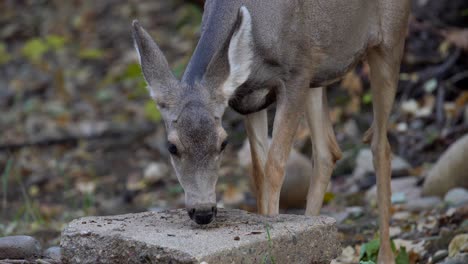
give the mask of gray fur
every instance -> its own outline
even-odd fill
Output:
[[[168,135],[168,140],[180,149],[180,155],[171,159],[186,195],[187,208],[216,203],[214,191],[221,152],[220,147],[226,136],[220,122],[228,100],[231,107],[243,114],[255,112],[265,108],[277,99],[278,91],[288,84],[303,83],[298,80],[304,77],[313,88],[338,80],[360,60],[369,48],[381,45],[393,45],[384,41],[381,25],[386,23],[386,14],[380,14],[379,6],[386,1],[353,0],[207,0],[203,17],[201,37],[185,72],[181,82],[175,80],[164,57],[158,47],[147,33],[135,22],[133,29],[135,40],[145,78],[163,115]],[[222,86],[232,72],[228,55],[232,36],[238,32],[242,21],[241,6],[245,6],[251,15],[252,23],[251,41],[239,49],[252,48],[253,57],[246,82],[236,84],[237,88],[229,98],[222,92]],[[405,11],[407,0],[392,0],[385,9],[396,13]],[[294,98],[287,98],[286,102],[293,103]],[[284,89],[305,89],[293,86]]]

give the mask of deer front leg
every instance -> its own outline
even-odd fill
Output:
[[[325,88],[313,88],[308,91],[307,100],[305,104],[306,114],[311,137],[312,149],[312,159],[313,169],[307,199],[306,215],[318,215],[322,206],[324,195],[330,180],[336,161],[341,158],[341,151],[337,143],[329,115]]]
[[[267,181],[266,188],[268,199],[267,215],[277,215],[279,212],[279,204],[280,192],[284,177],[285,167],[302,113],[305,99],[304,96],[308,86],[308,81],[302,80],[295,80],[285,85],[282,81],[277,89],[277,106],[273,129],[272,142],[269,149],[268,156],[265,167],[265,173]]]
[[[245,117],[245,126],[249,141],[252,160],[252,172],[253,182],[254,182],[257,201],[257,209],[259,214],[267,214],[267,199],[265,191],[265,179],[264,168],[266,161],[268,150],[268,132],[267,111],[266,109],[259,112],[250,114]]]

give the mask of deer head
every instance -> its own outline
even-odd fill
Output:
[[[135,46],[139,56],[140,65],[150,93],[161,113],[166,127],[168,146],[168,150],[171,155],[171,161],[179,181],[184,190],[186,207],[191,219],[200,224],[209,224],[215,217],[217,212],[215,187],[218,177],[218,170],[222,154],[227,142],[227,135],[221,124],[222,116],[229,100],[237,88],[245,82],[249,75],[253,58],[251,20],[248,10],[242,7],[224,48],[214,55],[202,77],[194,83],[185,83],[178,80],[174,77],[162,52],[147,32],[141,27],[137,21],[133,21],[133,35]]]

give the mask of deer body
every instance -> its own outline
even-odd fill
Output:
[[[255,68],[244,86],[236,90],[229,105],[242,114],[246,114],[259,111],[274,102],[274,92],[270,93],[276,84],[270,80],[272,76],[284,79],[289,78],[291,74],[301,71],[309,71],[313,77],[310,81],[310,87],[321,87],[339,79],[363,57],[368,47],[377,45],[380,41],[380,34],[377,5],[377,1],[361,0],[342,1],[338,0],[326,1],[319,0],[303,1],[264,0],[248,1],[232,0],[228,1],[207,1],[203,18],[202,30],[200,40],[183,77],[183,82],[192,83],[201,80],[214,56],[223,49],[230,37],[231,29],[236,21],[238,11],[241,5],[246,5],[252,16]],[[223,71],[219,71],[219,75],[229,75],[227,66]]]
[[[308,193],[306,215],[318,215],[323,201],[323,197],[336,161],[341,156],[328,115],[326,95],[323,87],[339,79],[365,56],[368,60],[371,71],[370,75],[373,101],[374,119],[371,129],[365,135],[366,140],[371,143],[374,166],[376,168],[380,222],[380,243],[379,263],[394,263],[389,238],[390,196],[390,148],[387,138],[387,123],[395,95],[409,12],[409,0],[240,0],[208,0],[205,5],[200,40],[181,81],[173,76],[161,51],[148,34],[136,21],[133,25],[133,34],[144,76],[151,94],[161,111],[166,127],[172,164],[185,193],[186,206],[191,219],[200,224],[208,224],[216,217],[216,202],[215,187],[217,179],[217,170],[227,135],[221,124],[222,115],[228,105],[245,116],[245,125],[251,148],[253,178],[256,190],[258,211],[262,214],[273,215],[278,214],[280,189],[283,182],[285,166],[301,116],[305,113],[311,133],[313,169]],[[265,108],[273,102],[277,104],[271,145],[268,142],[267,115]]]

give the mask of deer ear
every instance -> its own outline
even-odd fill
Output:
[[[152,97],[155,99],[160,96],[159,94],[170,88],[177,80],[172,73],[170,69],[167,61],[162,52],[147,32],[142,28],[137,20],[134,20],[132,24],[133,37],[135,48],[138,54],[140,63],[144,77],[149,87],[148,88]]]
[[[254,54],[253,49],[252,22],[250,14],[248,10],[244,5],[239,9],[239,13],[233,34],[230,41],[228,49],[229,73],[228,77],[224,83],[222,88],[225,98],[229,99],[236,89],[244,83],[248,78],[251,72],[251,68]]]

